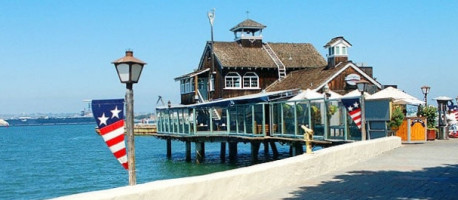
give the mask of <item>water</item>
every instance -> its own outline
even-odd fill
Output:
[[[43,199],[84,192],[106,189],[128,185],[128,174],[110,152],[101,137],[94,132],[95,125],[59,125],[57,126],[33,126],[0,128],[0,199]],[[206,143],[206,157],[204,165],[193,162],[185,162],[185,144],[181,142],[172,142],[172,159],[166,159],[166,142],[149,136],[135,136],[136,155],[137,183],[143,183],[158,180],[206,174],[251,165],[250,148],[249,144],[238,143],[238,160],[234,163],[221,163],[219,156],[220,147],[219,143]],[[277,145],[281,158],[288,157],[289,147]],[[263,162],[273,160],[268,156],[264,156],[262,145],[258,158]],[[192,145],[192,158],[195,158],[194,151],[194,145]]]

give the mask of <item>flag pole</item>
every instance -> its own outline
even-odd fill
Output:
[[[133,124],[134,126],[133,111],[133,83],[126,83],[126,127],[128,142],[128,167],[129,181],[129,185],[136,185],[136,181],[135,160],[135,150],[134,133]]]

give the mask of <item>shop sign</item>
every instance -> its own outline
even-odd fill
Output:
[[[361,80],[361,79],[359,75],[357,74],[350,74],[346,76],[345,79],[346,83],[353,86],[357,84],[355,83]]]

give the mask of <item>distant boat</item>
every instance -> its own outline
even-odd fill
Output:
[[[6,121],[2,119],[0,119],[0,127],[8,127],[9,125],[10,124]]]

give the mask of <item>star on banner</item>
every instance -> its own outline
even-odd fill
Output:
[[[361,109],[359,106],[359,98],[354,98],[352,99],[343,99],[341,100],[344,105],[347,109],[350,116],[354,122],[358,127],[359,128],[361,128]]]

